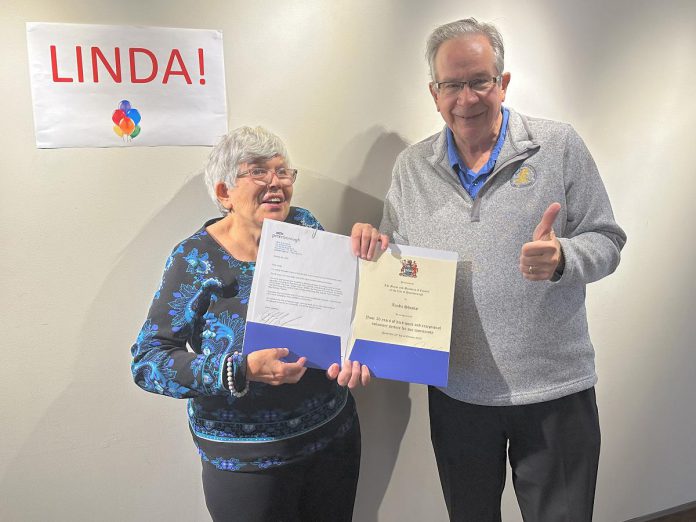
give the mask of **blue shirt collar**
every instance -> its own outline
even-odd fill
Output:
[[[462,172],[467,174],[472,178],[489,173],[493,168],[503,145],[508,124],[509,116],[509,110],[503,106],[501,109],[503,117],[500,132],[493,150],[487,163],[477,172],[468,169],[459,156],[454,140],[453,132],[448,126],[446,131],[448,158],[451,166],[455,172]]]

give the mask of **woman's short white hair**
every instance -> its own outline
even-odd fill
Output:
[[[223,215],[229,212],[221,205],[216,197],[215,186],[219,183],[225,183],[228,188],[235,187],[240,164],[267,161],[279,155],[289,162],[287,151],[281,139],[266,129],[259,126],[254,128],[246,126],[235,129],[221,138],[211,151],[204,172],[204,177],[209,194]]]

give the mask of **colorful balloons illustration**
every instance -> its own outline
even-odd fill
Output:
[[[126,117],[126,114],[122,111],[118,109],[116,110],[115,110],[112,116],[112,120],[117,126],[121,120]]]
[[[122,129],[124,133],[130,135],[133,130],[135,127],[135,123],[129,118],[127,117],[122,119],[119,123],[119,127]]]
[[[138,110],[136,109],[131,108],[131,109],[127,111],[126,116],[131,119],[132,119],[135,124],[138,125],[141,119],[141,116]]]
[[[139,124],[142,118],[140,113],[137,109],[133,108],[128,100],[121,100],[117,109],[112,113],[112,120],[115,125],[113,127],[114,132],[125,140],[130,140],[138,136],[142,130]]]

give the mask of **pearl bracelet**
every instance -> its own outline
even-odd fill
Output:
[[[237,350],[227,357],[226,365],[227,369],[227,385],[230,392],[234,397],[239,398],[245,396],[249,390],[249,382],[246,376],[246,357]],[[239,388],[243,381],[243,389],[239,390]]]

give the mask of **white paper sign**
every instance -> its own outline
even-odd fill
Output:
[[[227,130],[227,118],[222,38],[221,31],[210,30],[123,26],[39,23],[26,23],[37,148],[181,145],[213,145]]]

